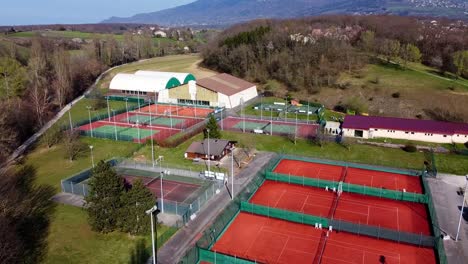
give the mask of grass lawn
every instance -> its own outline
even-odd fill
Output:
[[[369,64],[364,68],[362,73],[357,76],[350,76],[347,74],[342,74],[340,81],[342,83],[350,82],[352,84],[358,86],[372,86],[378,78],[378,86],[390,90],[425,90],[429,89],[438,90],[449,90],[450,87],[456,91],[461,91],[465,92],[468,91],[468,87],[461,83],[450,80],[439,78],[437,76],[429,75],[425,72],[417,71],[409,69],[406,69],[395,64],[379,63],[375,64]]]
[[[240,133],[224,131],[222,133],[224,139],[236,140],[245,145],[249,145],[261,151],[267,151],[302,156],[308,156],[335,160],[339,160],[369,164],[411,169],[422,170],[425,158],[422,152],[409,153],[402,150],[356,144],[351,144],[349,150],[339,144],[333,143],[327,143],[321,148],[303,139],[297,140],[297,146],[288,139],[284,137],[274,136],[259,135],[248,133]],[[463,175],[468,172],[468,156],[436,154],[436,161],[439,172],[443,172]]]
[[[117,142],[109,140],[85,137],[81,137],[80,140],[86,147],[76,160],[71,162],[66,157],[64,145],[60,144],[52,147],[49,149],[43,145],[39,145],[26,157],[26,163],[37,168],[37,180],[39,184],[48,184],[54,186],[58,191],[60,188],[60,181],[74,174],[90,167],[91,167],[91,160],[90,151],[87,146],[93,145],[94,162],[104,159],[108,159],[114,157],[124,157],[131,156],[139,147],[139,145],[131,142]]]
[[[58,205],[56,209],[50,229],[50,234],[48,238],[49,245],[48,252],[44,262],[52,264],[59,263],[130,263],[130,257],[135,249],[138,241],[143,240],[144,242],[145,253],[149,256],[151,252],[151,242],[150,235],[146,236],[131,236],[127,234],[116,232],[108,234],[102,234],[94,232],[87,223],[87,214],[83,209],[66,205]],[[158,227],[158,236],[165,232],[175,232],[175,229],[164,226]],[[163,239],[168,239],[165,235]]]

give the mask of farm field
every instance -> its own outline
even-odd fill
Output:
[[[160,57],[149,59],[134,63],[127,64],[123,66],[117,68],[111,71],[98,83],[97,87],[104,89],[108,89],[110,82],[114,76],[118,73],[133,73],[139,70],[153,70],[173,72],[186,72],[191,73],[198,79],[208,77],[216,74],[216,72],[203,68],[202,68],[197,65],[201,60],[198,54],[193,55],[176,55],[172,56]]]
[[[439,76],[434,69],[418,64],[410,64],[411,69],[401,67],[395,64],[379,63],[367,64],[360,72],[350,74],[346,73],[341,74],[338,82],[342,85],[342,89],[330,88],[324,88],[314,95],[295,93],[293,97],[320,101],[327,109],[332,109],[338,105],[344,105],[354,97],[368,107],[368,114],[377,115],[412,118],[420,117],[430,119],[434,118],[433,110],[438,109],[446,115],[450,114],[468,122],[468,113],[463,106],[468,104],[468,81],[463,79],[455,80]]]

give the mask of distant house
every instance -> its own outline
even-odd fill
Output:
[[[219,161],[233,149],[236,142],[227,140],[217,139],[205,139],[201,142],[194,142],[189,146],[184,155],[186,159],[203,159],[207,160],[209,155],[211,160]]]
[[[153,33],[155,37],[159,37],[166,38],[167,36],[167,35],[164,31],[160,30],[156,31]]]
[[[455,123],[435,121],[428,120],[410,119],[386,117],[364,116],[357,116],[347,115],[344,120],[342,127],[343,137],[363,138],[367,139],[378,138],[389,138],[429,142],[440,143],[464,143],[468,141],[468,124],[462,123]]]

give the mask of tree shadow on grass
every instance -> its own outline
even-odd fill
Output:
[[[0,259],[2,263],[39,263],[44,257],[47,251],[47,239],[49,232],[49,228],[50,220],[55,208],[55,204],[51,201],[51,197],[55,194],[55,189],[47,185],[37,185],[35,181],[36,176],[36,172],[34,168],[30,166],[21,166],[0,171],[0,199],[2,203],[0,213]]]
[[[136,244],[134,248],[132,249],[130,259],[129,264],[142,264],[147,262],[150,256],[150,255],[146,249],[146,243],[144,239],[139,239]]]

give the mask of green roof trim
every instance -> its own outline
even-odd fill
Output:
[[[196,79],[194,75],[190,74],[188,74],[184,80],[184,82],[182,83],[186,84],[190,81],[196,81]]]
[[[167,83],[165,88],[168,89],[176,87],[181,85],[181,84],[177,78],[173,77],[172,78],[171,77]]]

